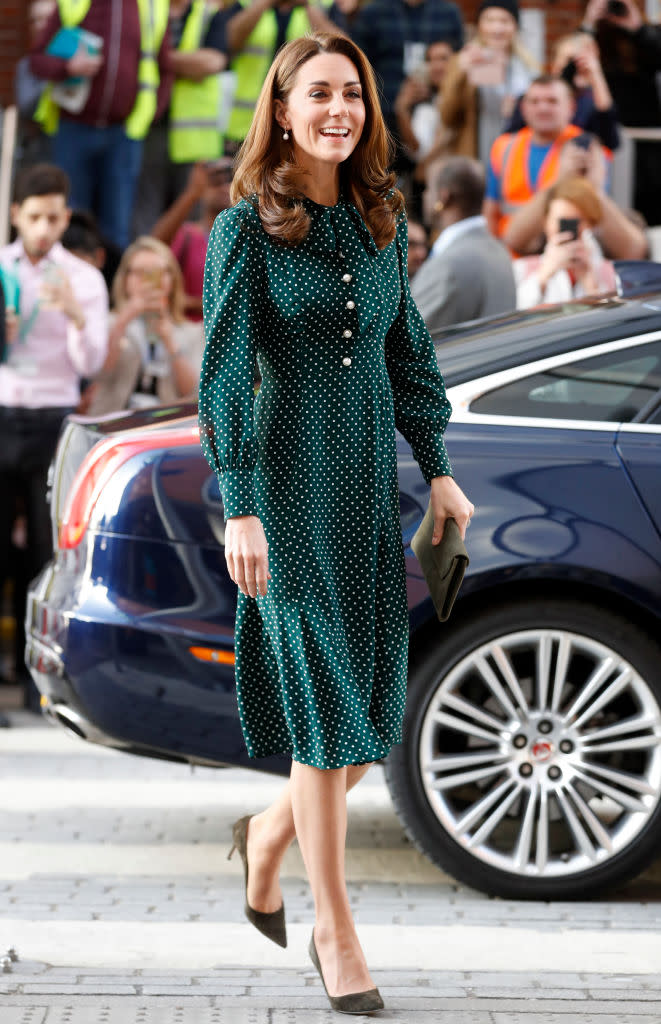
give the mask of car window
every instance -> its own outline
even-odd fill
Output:
[[[630,422],[661,387],[661,340],[625,350],[620,350],[561,365],[526,377],[481,395],[470,404],[471,412],[479,414],[616,422]]]

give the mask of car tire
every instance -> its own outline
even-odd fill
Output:
[[[532,599],[499,605],[444,629],[442,639],[420,659],[410,675],[402,743],[393,748],[385,764],[386,779],[395,808],[409,838],[424,855],[457,880],[493,896],[520,899],[562,900],[589,897],[629,880],[645,868],[661,849],[661,651],[641,629],[611,611],[574,601]],[[489,835],[489,820],[509,799],[510,807]],[[471,773],[492,773],[486,777],[465,779]],[[498,699],[482,673],[497,687]],[[489,805],[497,789],[503,795]]]

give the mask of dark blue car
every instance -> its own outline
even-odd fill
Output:
[[[634,876],[657,854],[661,844],[661,293],[636,299],[609,298],[535,310],[445,332],[438,340],[438,355],[455,410],[446,438],[457,479],[477,507],[467,542],[472,561],[451,619],[442,626],[435,617],[419,565],[407,546],[427,506],[428,490],[405,442],[398,438],[402,528],[407,550],[410,650],[409,694],[403,740],[384,765],[394,805],[410,838],[427,856],[462,881],[496,895],[550,899],[584,897]],[[235,588],[228,576],[223,549],[225,527],[218,485],[199,449],[195,407],[154,410],[92,422],[73,417],[63,433],[53,468],[52,495],[56,556],[32,585],[28,608],[28,662],[48,717],[90,741],[145,755],[209,765],[238,765],[286,774],[288,758],[248,760],[237,716],[233,667]]]

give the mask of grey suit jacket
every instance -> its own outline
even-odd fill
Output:
[[[516,310],[516,289],[509,252],[485,227],[478,225],[460,236],[445,250],[436,256],[430,255],[410,282],[412,295],[430,331],[465,321]]]

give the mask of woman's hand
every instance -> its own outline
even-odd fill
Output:
[[[129,321],[143,315],[148,313],[155,314],[162,316],[166,313],[168,306],[168,302],[167,293],[162,289],[150,287],[141,289],[128,299],[124,307],[127,312]]]
[[[225,531],[225,555],[230,577],[238,586],[242,593],[249,597],[265,596],[267,592],[267,582],[271,577],[268,568],[268,545],[261,521],[256,515],[232,517],[227,521]]]
[[[458,525],[462,539],[465,539],[466,530],[474,512],[474,505],[468,500],[451,476],[442,476],[431,479],[431,501],[434,520],[434,529],[432,539],[432,544],[438,544],[442,540],[446,518],[454,518]]]
[[[549,281],[559,270],[566,270],[572,262],[577,252],[577,247],[583,244],[576,240],[571,232],[559,232],[548,239],[537,274],[538,282],[543,292]]]
[[[482,45],[476,41],[471,41],[464,46],[459,53],[458,60],[460,66],[466,73],[473,67],[482,63],[485,60]]]

